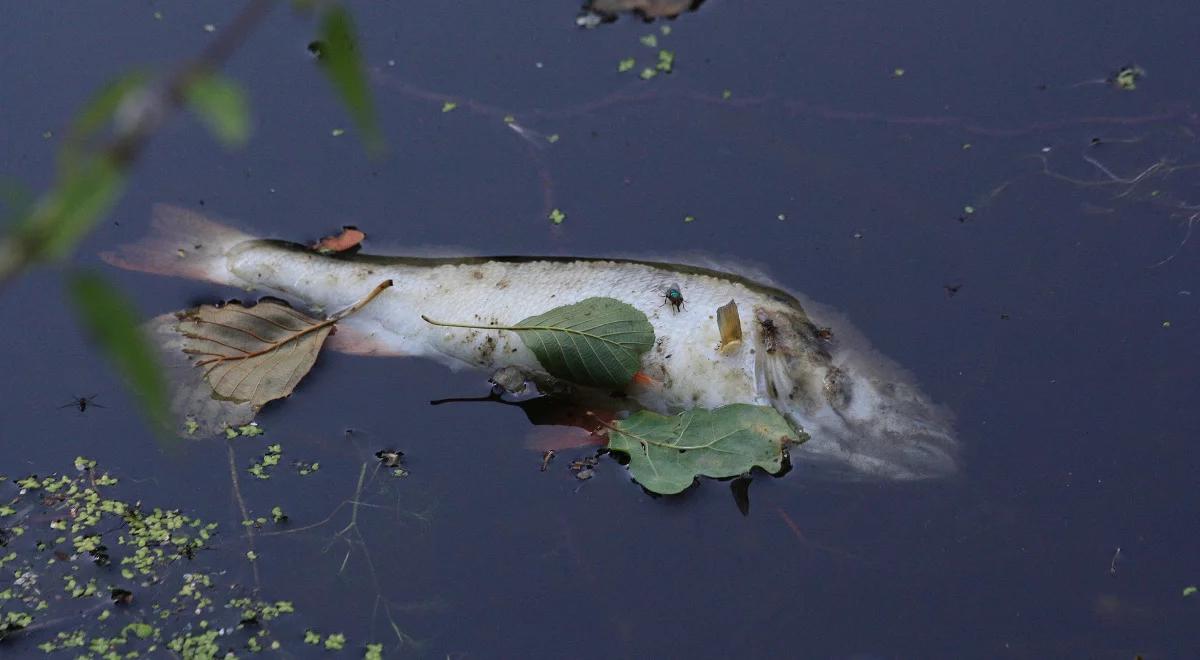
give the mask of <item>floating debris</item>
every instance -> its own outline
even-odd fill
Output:
[[[375,456],[380,460],[381,465],[388,468],[399,466],[402,462],[404,452],[393,449],[384,449],[376,452]]]
[[[1116,89],[1124,91],[1131,91],[1137,89],[1137,84],[1145,75],[1145,70],[1138,66],[1134,65],[1128,65],[1121,68],[1107,79],[1106,82]]]
[[[570,463],[569,468],[576,478],[582,481],[587,480],[593,477],[595,473],[595,468],[599,462],[597,456],[589,456],[584,458],[574,460]]]
[[[587,0],[576,19],[576,25],[586,29],[594,28],[602,24],[616,21],[620,13],[630,13],[648,22],[661,18],[675,18],[686,12],[695,11],[703,4],[704,0]],[[661,33],[665,35],[670,33],[670,26],[664,26]]]

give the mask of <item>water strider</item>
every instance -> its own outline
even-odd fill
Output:
[[[95,398],[99,395],[95,395],[77,397],[70,402],[59,406],[60,409],[69,408],[77,408],[80,413],[86,412],[89,407],[98,408],[104,408],[106,407],[95,402]]]
[[[408,256],[320,255],[301,244],[257,238],[178,207],[158,206],[152,236],[104,255],[107,261],[123,268],[205,280],[285,298],[319,311],[331,312],[354,304],[386,278],[395,284],[358,313],[341,321],[327,346],[354,354],[427,357],[457,369],[466,366],[493,371],[512,366],[532,375],[544,373],[535,356],[514,332],[433,326],[421,316],[476,325],[505,325],[592,297],[614,297],[642,311],[654,328],[655,345],[641,357],[640,375],[627,386],[625,402],[664,413],[736,403],[771,405],[812,438],[792,452],[792,462],[823,465],[825,473],[853,478],[868,476],[904,480],[952,476],[958,469],[958,447],[947,412],[930,402],[905,372],[876,351],[841,317],[764,281],[697,265],[625,259],[541,257],[490,257],[432,258]],[[678,314],[663,305],[662,281],[676,282],[675,291],[687,290],[689,307],[709,313]],[[729,342],[730,328],[718,329],[717,309],[726,308],[725,325],[736,322],[747,341]]]

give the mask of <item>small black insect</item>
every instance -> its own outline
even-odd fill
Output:
[[[677,283],[667,288],[664,294],[665,302],[662,304],[671,304],[676,312],[685,307],[685,300]]]
[[[85,397],[78,397],[74,400],[59,407],[60,408],[77,407],[80,413],[86,412],[87,408],[91,407],[100,408],[105,408],[105,406],[95,403],[96,394]]]

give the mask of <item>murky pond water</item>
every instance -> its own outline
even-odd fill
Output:
[[[784,284],[838,309],[955,414],[966,457],[961,479],[908,484],[828,482],[796,469],[779,479],[754,475],[748,516],[738,510],[728,482],[704,481],[681,497],[650,497],[609,457],[583,482],[567,466],[594,450],[564,450],[544,473],[521,411],[482,403],[430,406],[430,399],[486,393],[486,374],[448,371],[427,361],[324,355],[293,397],[260,415],[263,437],[159,444],[123,387],[78,329],[55,270],[39,269],[5,290],[0,475],[68,473],[82,454],[121,478],[121,496],[221,525],[203,564],[224,586],[294,603],[296,612],[271,629],[286,651],[301,656],[327,651],[304,643],[304,631],[345,634],[347,656],[379,642],[387,653],[456,657],[718,657],[732,654],[828,657],[1187,657],[1197,652],[1200,569],[1198,513],[1200,238],[1189,240],[1200,206],[1195,9],[1191,2],[967,5],[941,2],[824,6],[714,0],[670,23],[630,20],[581,31],[571,2],[355,5],[388,155],[372,161],[306,51],[313,24],[280,8],[234,57],[228,71],[249,89],[256,130],[246,149],[224,152],[190,116],[171,123],[138,164],[127,197],[71,260],[118,283],[148,316],[238,294],[212,285],[112,270],[95,255],[144,234],[151,204],[163,201],[236,219],[263,234],[305,241],[350,223],[368,231],[368,251],[438,248],[439,253],[591,255],[706,254],[763,268]],[[58,6],[14,3],[4,11],[0,173],[39,187],[51,179],[57,142],[75,111],[105,79],[136,66],[168,64],[197,51],[233,13],[222,2]],[[17,657],[96,616],[89,600],[52,605],[61,621],[3,641],[0,652]],[[148,617],[153,587],[116,613],[120,626]],[[403,450],[409,475],[395,478],[374,456],[381,449]],[[246,472],[276,442],[283,452],[270,480]],[[1133,91],[1104,82],[1127,64],[1146,69]],[[673,72],[639,79],[663,48],[674,52]],[[123,583],[119,571],[75,562],[102,585]],[[269,519],[248,546],[242,511]],[[60,407],[90,394],[101,407]],[[233,633],[222,643],[243,654],[245,639]],[[285,526],[269,521],[276,505],[289,516]]]

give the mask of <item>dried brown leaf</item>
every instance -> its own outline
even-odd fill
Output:
[[[208,397],[196,393],[177,399],[188,407],[178,411],[195,417],[207,431],[213,425],[203,423],[211,417],[206,398],[222,404],[213,412],[229,418],[235,412],[239,421],[255,412],[270,401],[288,396],[312,367],[325,340],[339,320],[359,310],[392,284],[390,280],[382,283],[358,303],[326,319],[313,318],[276,299],[267,299],[248,307],[236,302],[218,306],[206,305],[179,313],[174,324],[159,323],[166,339],[164,346],[175,345],[192,366],[202,370],[203,380],[211,390]],[[191,386],[205,388],[201,383]]]
[[[280,300],[267,299],[249,308],[235,302],[220,306],[205,305],[189,312],[180,320],[179,329],[186,338],[183,350],[193,357],[195,365],[204,370],[205,379],[220,398],[248,403],[257,409],[270,401],[288,396],[313,365],[320,349],[333,327],[333,322],[308,317]]]

